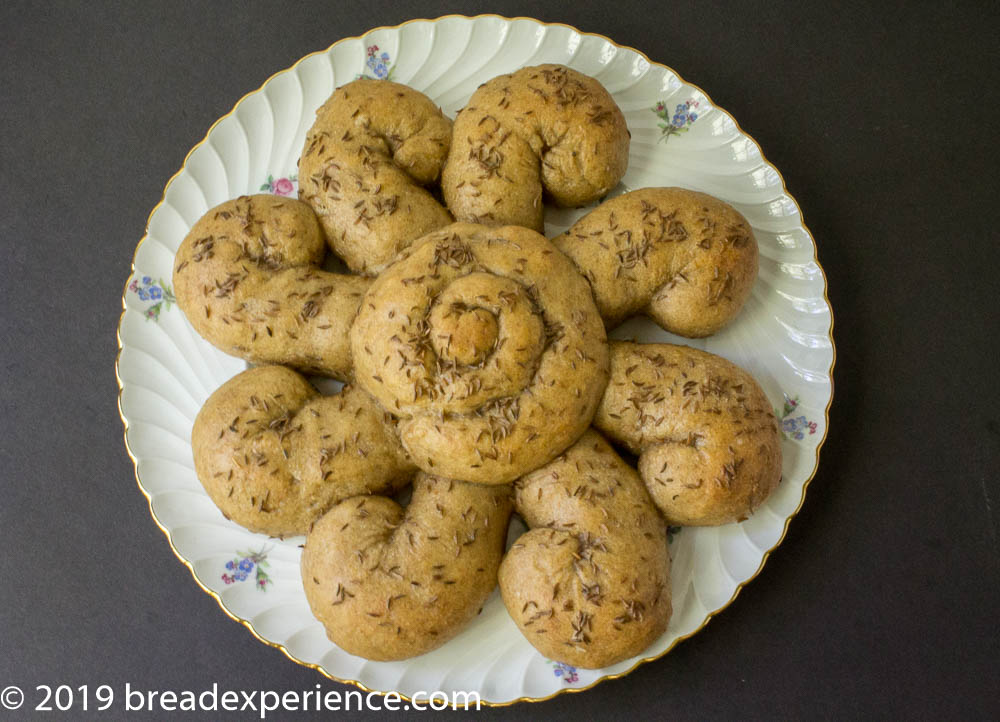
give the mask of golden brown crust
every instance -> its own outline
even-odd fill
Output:
[[[665,526],[635,470],[626,464],[599,434],[591,430],[559,458],[515,482],[515,506],[531,529],[519,538],[503,560],[498,576],[505,605],[527,639],[546,657],[584,668],[602,668],[641,653],[665,630],[671,615],[670,565]]]
[[[758,246],[748,221],[731,206],[709,195],[679,188],[643,188],[604,202],[552,242],[573,260],[591,283],[598,307],[610,329],[637,313],[645,313],[666,330],[689,338],[713,335],[737,315],[750,293],[758,270]]]
[[[415,470],[398,441],[391,420],[365,391],[349,385],[333,396],[321,397],[304,377],[282,366],[265,366],[247,370],[226,382],[210,396],[194,421],[192,442],[196,471],[207,492],[226,517],[255,532],[279,537],[306,533],[317,518],[339,500],[360,494],[393,492],[407,483]]]
[[[445,201],[457,220],[495,225],[518,225],[543,231],[542,188],[556,204],[567,206],[583,206],[607,194],[623,177],[628,163],[629,135],[624,117],[610,95],[597,80],[562,65],[539,65],[496,77],[479,87],[456,118],[452,146],[441,178]]]
[[[178,304],[199,334],[225,352],[257,364],[280,363],[345,380],[350,376],[351,362],[347,334],[361,298],[371,281],[360,277],[324,272],[318,268],[325,254],[324,240],[313,211],[301,201],[269,195],[257,195],[229,200],[211,209],[196,222],[176,253],[173,281]]]
[[[681,525],[719,525],[745,519],[764,501],[780,482],[782,459],[778,425],[767,397],[750,374],[717,355],[683,346],[611,342],[611,377],[594,422],[596,427],[639,456],[639,470],[653,498],[669,523]]]
[[[331,248],[356,272],[377,272],[412,240],[451,222],[451,215],[421,186],[437,180],[450,147],[452,122],[425,95],[409,87],[384,80],[362,78],[341,87],[318,109],[316,120],[308,132],[299,165],[299,197],[310,204],[318,214]]]
[[[420,473],[414,481],[412,500],[405,509],[386,497],[355,497],[341,502],[320,519],[308,537],[300,562],[306,597],[316,617],[324,624],[329,639],[347,652],[380,661],[404,659],[431,651],[456,635],[477,614],[496,585],[497,569],[501,561],[511,507],[509,486],[490,487],[461,483]]]
[[[548,461],[576,440],[589,424],[606,382],[607,345],[603,327],[587,285],[568,260],[538,233],[519,227],[490,228],[472,224],[453,224],[420,240],[379,276],[365,297],[350,336],[358,383],[375,396],[387,410],[399,416],[402,441],[417,465],[426,471],[480,483],[506,483]]]

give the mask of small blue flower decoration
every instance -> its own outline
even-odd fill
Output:
[[[391,75],[391,61],[388,53],[380,50],[377,45],[372,45],[367,48],[367,54],[366,65],[371,75],[367,76],[377,79],[388,79]]]
[[[176,301],[170,286],[161,279],[157,282],[149,276],[141,276],[141,284],[139,277],[133,278],[127,289],[135,294],[142,301],[155,301],[155,303],[147,308],[144,313],[144,319],[158,321],[161,310],[170,308]]]
[[[699,107],[699,102],[694,100],[687,100],[686,102],[677,105],[673,114],[669,114],[665,101],[660,101],[651,109],[663,122],[657,123],[661,131],[661,140],[666,141],[669,137],[689,130],[691,125],[699,118],[698,113],[693,110]]]
[[[797,396],[793,398],[785,394],[783,408],[781,412],[775,409],[775,413],[780,420],[780,430],[785,439],[802,440],[808,432],[810,436],[817,431],[817,422],[809,421],[804,414],[793,418],[792,414],[798,409],[799,401]]]
[[[250,573],[255,571],[255,588],[259,591],[266,591],[269,585],[273,583],[264,568],[268,566],[267,555],[271,549],[266,547],[256,551],[238,552],[238,557],[225,562],[225,568],[233,573],[222,572],[221,578],[225,584],[229,585],[238,582],[242,582],[248,579]]]
[[[547,660],[548,664],[554,665],[553,675],[560,678],[567,684],[575,683],[579,678],[576,667],[560,662],[549,660]]]

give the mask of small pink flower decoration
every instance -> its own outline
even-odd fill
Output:
[[[294,193],[295,189],[293,182],[297,181],[297,175],[293,174],[287,177],[282,177],[275,179],[272,174],[268,176],[267,181],[260,186],[260,190],[279,195],[288,196]]]

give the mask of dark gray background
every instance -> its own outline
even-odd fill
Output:
[[[338,686],[260,643],[200,591],[152,521],[124,449],[113,366],[122,287],[149,212],[188,151],[241,96],[305,54],[372,27],[456,11],[530,15],[604,34],[674,68],[734,115],[782,173],[818,243],[836,319],[836,393],[820,467],[801,512],[759,579],[696,637],[623,679],[544,703],[482,712],[497,719],[715,718],[996,716],[1000,561],[998,538],[1000,434],[998,383],[997,121],[999,25],[995,3],[836,3],[824,8],[780,0],[740,3],[498,2],[490,6],[409,1],[246,3],[169,2],[156,5],[5,2],[0,5],[0,237],[4,246],[0,285],[0,687],[51,684],[202,690],[217,681],[222,688],[292,690]]]

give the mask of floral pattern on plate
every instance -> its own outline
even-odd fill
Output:
[[[293,196],[297,189],[297,174],[291,174],[275,179],[273,175],[269,174],[266,182],[260,185],[259,190],[265,192],[277,195],[286,196]]]
[[[775,413],[780,420],[780,426],[782,435],[784,439],[803,440],[806,434],[815,434],[817,430],[817,422],[808,420],[804,415],[794,416],[799,404],[799,396],[791,397],[784,393],[784,407],[780,414],[776,408]]]
[[[255,572],[255,586],[258,591],[267,591],[268,586],[274,583],[263,569],[270,565],[267,561],[268,548],[263,548],[259,551],[237,552],[238,556],[226,562],[225,568],[230,571],[222,573],[221,578],[226,585],[246,581],[251,573]]]
[[[564,683],[569,684],[577,682],[579,678],[576,667],[558,661],[547,660],[548,664],[553,665],[553,672],[554,676],[561,678]]]
[[[374,79],[391,79],[392,73],[390,55],[386,52],[380,50],[379,46],[374,44],[367,47],[367,56],[366,60],[367,72],[357,77],[366,77]]]
[[[153,301],[152,305],[148,306],[144,312],[144,319],[158,321],[162,310],[169,310],[176,301],[171,286],[161,279],[154,281],[151,276],[134,276],[128,287],[128,291],[134,294],[141,301],[146,302]]]
[[[699,116],[697,112],[700,102],[689,99],[684,103],[677,105],[672,114],[668,111],[666,101],[659,101],[651,110],[664,122],[658,123],[661,133],[660,141],[666,141],[673,135],[688,131]]]

